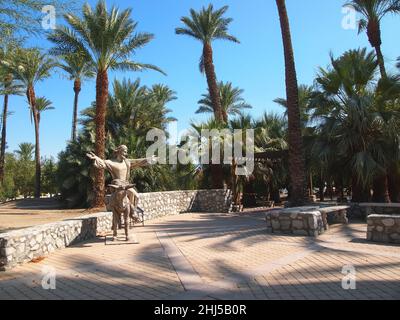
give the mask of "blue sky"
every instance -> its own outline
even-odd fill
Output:
[[[202,48],[200,43],[191,38],[175,35],[174,28],[181,25],[180,18],[188,13],[190,8],[198,9],[211,2],[216,8],[229,4],[228,16],[234,19],[229,29],[242,43],[238,44],[226,42],[217,42],[213,43],[214,59],[218,80],[228,81],[245,90],[244,97],[253,107],[251,114],[255,117],[261,116],[265,111],[283,113],[282,109],[273,103],[274,98],[285,97],[284,66],[282,42],[275,0],[217,0],[213,1],[193,0],[107,0],[108,6],[114,4],[122,8],[129,6],[133,8],[132,18],[139,22],[138,30],[154,33],[156,38],[147,46],[139,51],[134,59],[138,61],[157,65],[167,73],[166,77],[153,71],[138,73],[111,73],[110,78],[141,78],[142,84],[149,85],[162,82],[177,92],[178,99],[169,104],[169,108],[173,110],[171,115],[178,119],[178,127],[181,131],[189,126],[190,121],[201,121],[205,116],[195,115],[199,98],[206,90],[206,78],[198,71],[198,63]],[[286,0],[291,26],[299,84],[312,84],[314,78],[319,66],[328,66],[330,52],[337,56],[349,49],[361,47],[370,47],[365,34],[357,35],[357,30],[346,30],[342,28],[342,6],[345,0]],[[53,77],[37,85],[36,91],[38,96],[45,96],[53,102],[55,109],[44,114],[41,121],[41,146],[42,156],[55,156],[65,148],[71,129],[73,96],[72,83],[60,72],[54,72]],[[8,133],[8,152],[15,150],[21,142],[34,142],[34,127],[31,123],[25,97],[10,97],[10,111],[15,113],[9,118]],[[399,17],[389,17],[382,22],[383,51],[388,69],[395,70],[395,60],[400,54],[397,44],[399,25]],[[79,110],[86,108],[95,98],[95,81],[85,82],[80,97]],[[31,39],[30,43],[46,48],[50,45],[41,37]],[[97,2],[90,0],[91,5]]]

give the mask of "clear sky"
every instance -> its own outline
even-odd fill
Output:
[[[137,30],[155,33],[155,39],[134,57],[138,61],[157,65],[167,73],[166,77],[153,71],[148,71],[141,73],[111,73],[110,79],[128,77],[134,79],[140,76],[142,84],[151,85],[157,83],[166,84],[177,93],[178,99],[169,104],[169,108],[173,110],[171,115],[179,120],[178,125],[179,129],[187,128],[191,120],[200,121],[206,117],[195,114],[200,96],[206,92],[206,78],[199,72],[198,63],[202,48],[200,43],[188,37],[175,35],[174,29],[181,25],[180,18],[188,14],[190,8],[198,9],[211,2],[216,8],[229,4],[228,16],[234,19],[228,30],[242,42],[238,44],[226,42],[217,42],[213,43],[214,59],[218,80],[228,81],[245,90],[244,97],[253,107],[251,114],[255,117],[262,115],[264,111],[282,113],[282,109],[273,103],[274,98],[285,97],[284,66],[282,42],[279,22],[275,0],[207,0],[107,0],[108,7],[114,4],[123,9],[128,6],[133,8],[132,18],[139,22]],[[311,84],[319,66],[328,66],[330,50],[336,57],[347,50],[362,47],[370,48],[366,34],[357,35],[357,30],[346,30],[342,28],[342,6],[345,0],[286,0],[291,26],[299,84]],[[44,113],[41,122],[41,146],[42,156],[55,156],[65,148],[71,130],[73,95],[73,83],[59,72],[36,87],[37,96],[45,96],[54,103],[55,110]],[[8,152],[14,151],[21,142],[34,142],[34,127],[30,120],[26,99],[21,97],[10,97],[10,111],[15,113],[9,118],[8,133]],[[383,50],[388,69],[395,71],[395,60],[400,54],[398,46],[398,33],[400,29],[400,17],[389,17],[383,21],[382,28]],[[80,110],[88,107],[95,98],[95,81],[83,83],[79,106]],[[49,46],[46,40],[40,38],[30,39],[31,43],[45,48]],[[90,0],[90,4],[95,4],[95,0]]]

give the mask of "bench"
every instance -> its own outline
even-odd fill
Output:
[[[375,242],[388,243],[400,244],[400,215],[378,215],[369,215],[367,218],[367,222],[368,226],[367,231],[367,240]]]
[[[305,236],[316,237],[324,232],[324,227],[321,213],[318,211],[306,210],[302,211],[298,209],[285,209],[281,210],[273,210],[267,213],[266,212],[267,233],[278,233],[298,235]]]
[[[309,206],[307,207],[298,207],[273,210],[266,213],[267,231],[271,233],[277,232],[316,237],[329,229],[329,224],[339,223],[348,224],[347,211],[350,207],[348,206],[333,206],[329,207]]]
[[[324,224],[325,230],[329,230],[329,224],[348,224],[347,212],[350,208],[350,206],[333,206],[329,207],[322,207],[317,210],[321,213]]]

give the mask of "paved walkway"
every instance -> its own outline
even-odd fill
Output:
[[[104,246],[104,240],[98,239],[55,252],[42,261],[23,265],[7,272],[0,272],[0,299],[204,299],[400,299],[400,246],[372,244],[365,241],[366,225],[357,223],[346,226],[336,226],[316,240],[310,238],[267,234],[264,215],[255,213],[244,216],[201,214],[188,214],[160,219],[134,229],[141,244],[113,242]],[[353,266],[355,270],[356,290],[346,290],[342,289],[343,268],[347,265]],[[56,272],[56,290],[46,290],[42,288],[43,270]]]

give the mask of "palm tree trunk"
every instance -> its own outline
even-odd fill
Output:
[[[105,158],[105,130],[106,108],[108,96],[108,75],[106,70],[98,71],[96,82],[96,114],[95,119],[96,127],[96,131],[95,152],[97,156],[103,159]],[[95,175],[94,188],[95,196],[92,205],[93,208],[102,207],[105,205],[105,178],[103,169],[95,168]]]
[[[40,144],[39,127],[40,129],[39,116],[37,110],[35,110],[34,113],[35,135],[35,168],[36,166],[35,175],[35,195],[34,193],[35,198],[40,198],[41,194],[41,167],[40,148]]]
[[[36,100],[34,88],[30,85],[27,90],[27,96],[28,102],[30,106],[33,117],[35,130],[35,185],[34,198],[40,198],[41,194],[41,178],[40,147],[39,124],[39,114],[36,108]]]
[[[375,49],[377,57],[377,60],[379,65],[381,76],[384,80],[385,79],[387,78],[387,74],[384,62],[384,58],[381,50],[381,46],[376,46]]]
[[[203,53],[204,63],[206,76],[209,90],[210,96],[213,106],[215,119],[219,122],[224,122],[223,117],[222,110],[219,93],[213,61],[213,55],[212,48],[209,43],[204,44]],[[212,189],[219,189],[223,188],[223,170],[221,164],[211,164],[212,184]]]
[[[381,77],[385,79],[387,78],[386,67],[385,69],[384,58],[381,49],[382,42],[381,38],[381,34],[380,23],[377,19],[372,19],[368,21],[367,29],[367,33],[368,39],[372,47],[375,49],[380,70],[381,76]]]
[[[354,175],[352,178],[352,202],[358,203],[369,202],[370,200],[370,193],[368,189],[370,189],[362,186],[358,181],[357,177]]]
[[[217,82],[213,60],[213,53],[212,48],[210,44],[206,43],[205,45],[204,43],[203,54],[205,71],[209,90],[210,96],[213,106],[215,119],[220,122],[223,122],[223,117],[221,104],[219,92]]]
[[[228,115],[226,111],[222,110],[222,116],[224,123],[228,123]]]
[[[305,183],[305,160],[303,150],[303,146],[300,115],[298,93],[298,88],[296,71],[290,31],[290,27],[285,2],[285,0],[276,0],[279,14],[281,27],[284,50],[285,62],[286,84],[288,117],[289,149],[289,172],[291,180],[291,187],[290,204],[293,206],[303,205],[306,201],[307,197],[307,193]]]
[[[237,205],[236,196],[237,191],[237,187],[236,183],[237,183],[236,168],[236,163],[234,159],[232,160],[231,171],[231,181],[232,179],[231,185],[231,189],[233,197],[233,201],[232,201],[234,205]]]
[[[374,179],[373,184],[373,199],[372,197],[373,202],[382,203],[390,203],[390,199],[389,192],[387,175],[385,174]]]
[[[324,175],[323,177],[322,170],[320,174],[319,187],[319,194],[320,202],[326,201],[325,200],[325,193],[324,195],[325,184]]]
[[[73,114],[72,129],[72,133],[71,135],[72,141],[76,141],[77,135],[77,122],[78,104],[78,100],[79,94],[81,90],[81,83],[80,79],[76,79],[74,83],[74,90],[75,94],[74,99]]]
[[[222,166],[221,164],[212,164],[211,162],[210,167],[212,183],[212,189],[223,189],[224,187],[224,177],[223,173]]]
[[[272,183],[271,182],[271,187],[270,187],[272,200],[273,200],[275,204],[281,204],[281,200],[280,193],[279,189],[274,187]]]
[[[0,155],[0,183],[3,184],[4,180],[5,160],[6,140],[6,127],[7,123],[8,103],[8,97],[9,97],[6,93],[4,96],[3,115],[1,140]]]
[[[394,166],[390,168],[388,177],[388,185],[391,202],[395,203],[399,203],[400,201],[400,174],[399,169]]]

